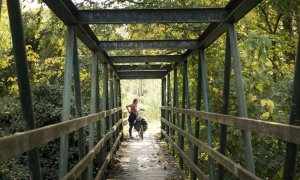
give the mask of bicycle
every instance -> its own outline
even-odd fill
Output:
[[[141,117],[143,116],[138,115],[134,123],[134,129],[138,132],[138,136],[139,135],[141,140],[143,140],[143,135],[144,133],[147,129],[148,124],[147,123],[145,119],[146,118]],[[141,110],[143,111],[142,108]]]

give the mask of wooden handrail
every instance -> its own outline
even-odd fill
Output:
[[[280,123],[273,122],[269,122],[261,120],[239,117],[208,112],[199,111],[187,109],[169,107],[167,106],[162,106],[161,109],[167,110],[188,115],[194,117],[205,119],[209,120],[209,121],[230,126],[241,129],[253,132],[258,133],[271,137],[277,138],[280,140],[297,144],[300,144],[300,140],[299,136],[300,132],[300,126],[288,125]]]
[[[175,130],[183,136],[189,141],[195,145],[200,149],[211,157],[219,163],[234,175],[240,179],[253,179],[258,180],[261,179],[254,174],[240,165],[236,163],[229,158],[228,158],[214,149],[210,147],[200,140],[189,134],[183,130],[172,123],[163,118],[161,118],[162,121],[170,127]],[[168,134],[164,134],[165,137]]]
[[[115,151],[122,136],[122,132],[120,132],[117,138],[112,147],[112,148],[108,154],[104,162],[103,163],[103,164],[99,170],[96,176],[95,180],[101,180],[102,177],[109,163],[113,156],[114,151]]]
[[[200,179],[203,179],[208,180],[208,176],[204,174],[198,166],[185,154],[183,150],[178,147],[174,142],[167,134],[164,130],[161,130],[161,131],[164,136],[172,145],[175,149],[185,161],[189,163],[191,170],[192,168],[193,172],[195,172]]]
[[[81,174],[88,166],[93,160],[103,147],[108,140],[112,137],[114,133],[123,121],[121,118],[109,131],[110,132],[106,133],[104,137],[97,143],[95,147],[88,152],[70,171],[62,178],[63,180],[76,179],[81,175]],[[115,143],[118,143],[118,141],[115,141]]]
[[[0,138],[0,161],[4,161],[16,156],[29,150],[56,139],[65,134],[67,134],[75,131],[90,124],[90,123],[98,121],[104,118],[121,110],[123,108],[120,107],[112,109],[95,114],[70,120],[63,122],[54,124],[31,130]]]

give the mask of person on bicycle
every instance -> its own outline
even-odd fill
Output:
[[[137,107],[138,103],[138,99],[134,98],[136,99],[134,99],[132,104],[126,106],[127,111],[131,114],[130,115],[128,119],[129,123],[129,135],[131,139],[132,137],[132,129],[134,125],[134,121],[136,120],[138,113]],[[129,109],[130,106],[130,111]]]

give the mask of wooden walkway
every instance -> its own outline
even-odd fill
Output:
[[[121,145],[120,149],[116,154],[113,170],[111,170],[108,179],[148,179],[152,180],[171,179],[183,179],[183,173],[180,169],[174,158],[167,150],[165,142],[156,139],[155,136],[159,133],[156,131],[146,132],[144,140],[140,140],[135,131],[133,134],[134,138],[125,140]]]

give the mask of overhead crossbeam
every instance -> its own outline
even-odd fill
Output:
[[[170,64],[166,65],[115,65],[115,68],[117,72],[132,71],[130,72],[135,71],[165,71],[165,72],[171,69],[172,67],[172,65],[168,65]]]
[[[64,24],[76,24],[77,20],[74,14],[77,14],[78,10],[74,4],[71,0],[54,0],[56,1],[50,0],[43,0],[43,1],[55,14]],[[92,30],[88,25],[83,24],[77,26],[77,34],[79,39],[92,51],[98,51],[102,61],[103,61],[109,64],[112,69],[114,69],[113,65],[111,63],[108,59],[108,57],[107,53],[102,50],[98,47],[98,43],[99,41],[98,39]]]
[[[120,79],[159,79],[163,78],[166,74],[166,72],[162,71],[133,71],[129,72],[120,72],[118,73],[120,77]]]
[[[199,45],[198,41],[196,40],[137,40],[135,41],[100,41],[99,46],[101,49],[106,50],[134,50],[153,49],[196,49]]]
[[[223,21],[227,15],[227,11],[223,8],[188,8],[184,9],[130,9],[96,10],[79,10],[76,16],[80,24],[126,24],[149,23],[200,23],[219,22]]]
[[[179,55],[169,55],[155,56],[151,55],[153,56],[110,56],[110,59],[112,63],[165,63],[170,63],[179,62],[183,61],[183,57]]]

